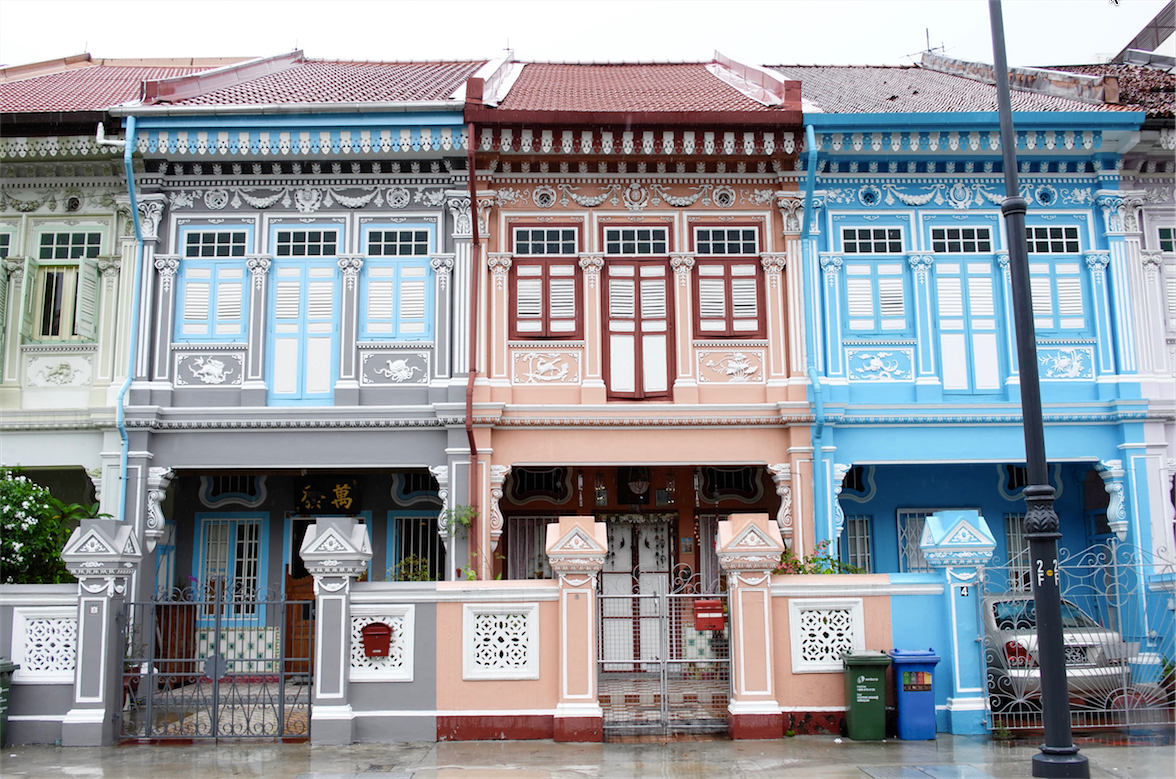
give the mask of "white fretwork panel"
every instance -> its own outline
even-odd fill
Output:
[[[12,661],[21,667],[13,673],[13,682],[39,684],[73,683],[74,678],[77,632],[77,609],[73,606],[13,608]]]
[[[353,604],[351,620],[351,650],[349,680],[354,682],[377,681],[414,681],[415,607],[411,605],[392,606],[379,604]],[[385,657],[370,657],[364,654],[362,631],[366,625],[381,622],[393,628],[389,648],[389,655]]]
[[[468,604],[464,605],[463,636],[463,678],[468,680],[515,679],[537,679],[539,675],[539,650],[538,603],[522,604]]]
[[[793,673],[840,672],[844,669],[841,658],[843,652],[864,650],[864,612],[862,598],[842,598],[837,599],[793,599],[789,601],[790,625],[790,637]]]

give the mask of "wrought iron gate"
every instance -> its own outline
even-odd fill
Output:
[[[124,614],[124,658],[121,736],[128,739],[281,738],[297,739],[309,737],[310,695],[313,672],[314,600],[285,600],[280,591],[243,591],[218,579],[205,585],[163,593],[153,601],[127,603]]]
[[[1176,655],[1176,627],[1173,609],[1176,586],[1173,563],[1112,539],[1074,554],[1060,551],[1057,576],[1062,595],[1064,648],[1073,729],[1172,723],[1176,697],[1176,679],[1173,672]],[[1036,655],[1036,617],[1032,594],[1030,562],[1026,551],[1008,562],[985,568],[981,575],[980,619],[983,642],[989,725],[996,730],[1041,729],[1040,675]]]
[[[730,689],[729,628],[726,620],[726,594],[704,594],[696,578],[675,577],[673,590],[667,592],[666,576],[633,575],[632,593],[601,592],[598,644],[598,687],[605,737],[627,734],[726,731]],[[700,630],[695,618],[698,601],[711,601],[702,605],[706,614],[722,613],[722,630]]]

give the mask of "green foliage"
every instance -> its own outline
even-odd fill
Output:
[[[444,510],[439,517],[439,525],[444,528],[448,535],[454,536],[459,532],[463,535],[467,534],[479,512],[477,508],[466,505]]]
[[[414,554],[403,558],[395,567],[388,570],[388,579],[395,581],[433,581],[433,577],[430,571],[428,559]]]
[[[773,570],[773,574],[858,574],[864,572],[859,568],[842,562],[830,552],[830,543],[827,539],[817,543],[813,553],[802,557],[797,557],[791,549],[787,549],[782,553],[777,567]]]
[[[77,504],[63,504],[52,497],[47,489],[30,480],[20,469],[2,468],[0,472],[0,580],[6,583],[36,584],[41,583],[59,583],[73,581],[59,555],[72,529],[80,518],[94,515],[97,507],[82,507]]]

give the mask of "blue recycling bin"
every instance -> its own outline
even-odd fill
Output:
[[[933,686],[933,672],[940,659],[933,650],[904,650],[894,649],[888,653],[892,662],[896,695],[898,737],[903,740],[931,740],[936,738],[935,700]]]

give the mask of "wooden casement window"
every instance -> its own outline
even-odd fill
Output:
[[[28,288],[21,325],[22,335],[33,340],[90,340],[95,338],[99,289],[97,261],[102,239],[102,232],[92,231],[44,233],[40,235],[37,257],[26,260],[25,278],[34,281]]]
[[[673,324],[672,271],[668,262],[669,242],[668,229],[664,227],[623,227],[604,229],[604,244],[607,255],[604,272],[605,291],[607,379],[609,396],[618,399],[661,399],[670,397],[673,372]]]
[[[425,229],[372,229],[366,235],[366,259],[363,271],[360,335],[364,340],[430,340],[433,335],[434,300],[433,277],[428,255],[431,248],[431,232]]]
[[[695,332],[698,337],[763,337],[765,330],[763,307],[761,300],[762,274],[759,258],[758,230],[754,227],[695,227],[694,246],[696,256],[695,279]]]
[[[893,335],[908,331],[910,324],[906,299],[906,260],[894,256],[904,252],[904,237],[901,228],[842,228],[842,249],[845,256],[844,270],[845,282],[845,323],[849,332],[856,335],[875,334]]]
[[[1080,332],[1089,329],[1084,299],[1080,233],[1078,226],[1028,226],[1026,230],[1029,256],[1030,286],[1035,329],[1039,333]]]
[[[244,342],[246,334],[246,301],[248,273],[244,261],[248,237],[247,231],[190,231],[185,233],[182,242],[181,280],[178,286],[179,295],[176,340],[183,342],[209,341],[214,342]]]
[[[579,302],[582,296],[577,250],[578,232],[575,228],[553,227],[536,228],[516,227],[513,234],[515,256],[510,273],[513,308],[511,320],[511,338],[575,339],[582,336],[582,319]]]

